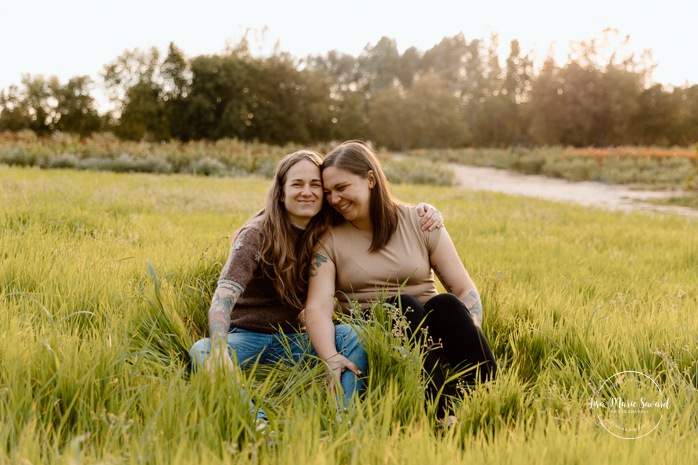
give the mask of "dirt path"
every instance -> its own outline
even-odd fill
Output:
[[[499,169],[450,164],[456,175],[457,185],[467,189],[493,191],[516,195],[528,196],[563,202],[570,202],[583,205],[600,207],[612,210],[629,211],[641,211],[679,214],[689,216],[698,217],[698,211],[687,207],[654,205],[647,200],[670,197],[673,193],[664,191],[641,191],[631,190],[619,185],[611,185],[598,182],[571,182],[564,180],[535,175],[525,175]]]

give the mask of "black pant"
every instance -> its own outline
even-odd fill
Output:
[[[401,295],[390,298],[387,302],[400,307],[409,324],[416,344],[431,346],[436,343],[436,347],[427,351],[425,356],[424,367],[428,379],[427,393],[428,399],[434,399],[440,390],[444,393],[439,397],[437,414],[440,419],[448,414],[447,397],[455,395],[458,382],[467,387],[486,380],[495,378],[497,366],[489,344],[480,329],[475,323],[465,305],[454,294],[439,294],[423,304],[411,295]],[[442,360],[446,360],[453,370],[460,371],[467,369],[460,378],[447,383],[441,365]]]

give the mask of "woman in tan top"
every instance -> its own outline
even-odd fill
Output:
[[[424,367],[430,381],[427,392],[432,399],[442,388],[447,395],[455,394],[456,382],[446,384],[438,362],[443,356],[455,370],[471,368],[460,379],[468,385],[495,377],[496,364],[489,345],[482,332],[482,303],[476,287],[462,263],[450,236],[445,229],[424,232],[419,229],[419,221],[415,208],[401,204],[390,194],[387,179],[373,151],[362,142],[350,141],[342,144],[329,153],[322,162],[322,175],[326,200],[334,208],[335,225],[320,238],[310,278],[306,306],[307,331],[318,355],[323,359],[329,359],[337,353],[332,319],[335,297],[346,310],[350,301],[358,301],[362,308],[370,307],[373,301],[385,299],[411,311],[404,313],[421,344],[426,336],[441,343],[441,348],[427,352]],[[444,395],[439,397],[438,418],[446,418],[449,412]],[[434,271],[448,293],[439,294],[435,286]],[[416,329],[426,327],[428,336]]]

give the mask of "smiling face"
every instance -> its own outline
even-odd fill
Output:
[[[285,206],[286,213],[290,221],[296,225],[304,227],[308,224],[311,218],[320,212],[322,205],[322,197],[323,187],[319,167],[309,160],[305,159],[298,162],[290,168],[286,174],[283,189],[283,194],[280,200]]]
[[[328,166],[322,173],[325,197],[332,207],[336,210],[348,221],[360,228],[370,228],[370,195],[375,183],[373,172],[369,171],[368,176],[364,178],[347,170],[333,166]]]

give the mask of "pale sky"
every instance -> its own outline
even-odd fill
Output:
[[[19,83],[23,73],[57,77],[65,84],[70,77],[87,74],[100,83],[99,71],[127,49],[157,47],[164,53],[169,43],[174,42],[188,57],[222,52],[227,43],[236,44],[248,28],[256,32],[249,37],[259,37],[265,27],[266,52],[278,40],[281,49],[299,58],[335,50],[358,56],[367,44],[375,45],[382,36],[395,39],[400,52],[413,45],[424,52],[443,39],[462,32],[468,41],[479,37],[489,42],[490,34],[497,33],[501,44],[500,59],[505,60],[510,39],[517,38],[524,53],[532,49],[541,60],[553,46],[560,65],[564,62],[570,40],[580,41],[599,36],[605,28],[616,28],[622,36],[629,35],[631,50],[651,49],[656,67],[653,77],[656,82],[675,85],[698,84],[698,22],[698,0],[425,0],[359,0],[339,2],[327,0],[35,0],[0,0],[0,90]]]

